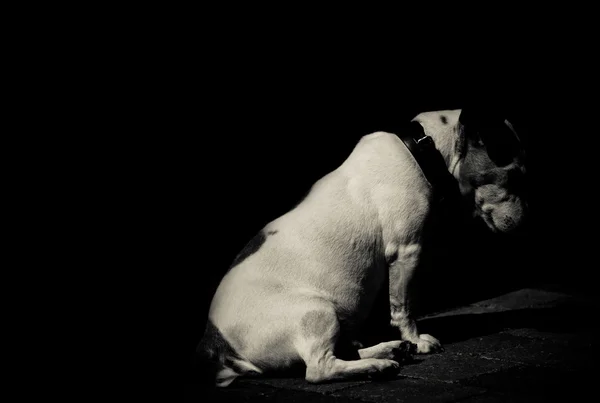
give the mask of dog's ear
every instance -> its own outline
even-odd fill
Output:
[[[460,129],[457,146],[458,151],[462,157],[468,151],[469,147],[483,147],[483,139],[481,135],[481,129],[484,125],[485,117],[485,112],[479,108],[470,105],[461,109],[459,117]]]
[[[478,144],[484,146],[491,160],[498,166],[504,166],[513,161],[515,157],[519,154],[520,146],[519,140],[513,128],[507,120],[503,110],[491,108],[485,110],[479,107],[471,106],[461,110],[459,117],[459,121],[462,125],[464,139],[471,144]]]

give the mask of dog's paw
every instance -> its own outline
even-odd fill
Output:
[[[412,359],[413,355],[417,353],[417,345],[408,341],[401,341],[399,345],[393,348],[391,352],[393,360],[401,363],[413,360]]]
[[[393,378],[397,375],[400,370],[400,364],[394,360],[382,359],[376,359],[373,365],[376,371],[371,373],[369,377],[374,380],[386,379]]]
[[[393,360],[401,363],[411,359],[413,355],[417,353],[417,345],[408,341],[392,341],[385,344],[381,351],[378,355],[379,358],[385,358]]]
[[[407,341],[395,340],[393,341],[383,342],[371,347],[365,349],[361,349],[358,351],[361,359],[371,358],[392,360],[401,363],[410,360],[417,350],[417,345]]]
[[[389,372],[393,372],[399,369],[401,365],[397,362],[393,360],[383,359],[379,359],[376,364],[375,364],[379,372],[384,373]]]
[[[422,354],[435,353],[433,352],[443,351],[442,345],[437,339],[432,336],[428,334],[421,334],[417,343],[417,353]]]

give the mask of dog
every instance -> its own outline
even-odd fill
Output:
[[[318,383],[397,372],[403,357],[414,353],[425,354],[440,351],[441,343],[434,336],[418,332],[409,297],[409,285],[421,260],[427,220],[435,206],[455,190],[462,203],[493,232],[510,233],[521,225],[526,215],[527,201],[521,190],[525,172],[524,155],[519,138],[512,125],[503,116],[468,109],[423,112],[417,115],[403,133],[376,132],[362,137],[346,160],[336,169],[315,183],[306,197],[292,210],[266,225],[236,258],[218,286],[211,303],[205,333],[197,349],[216,364],[216,386],[226,387],[238,377],[283,371],[296,365],[305,366],[305,381]],[[354,339],[372,310],[376,294],[387,284],[389,288],[389,324],[400,332],[400,338],[364,348]],[[344,359],[342,351],[350,351],[352,359]]]

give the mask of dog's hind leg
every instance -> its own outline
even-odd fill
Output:
[[[333,307],[324,303],[312,310],[306,311],[301,319],[299,335],[296,341],[296,347],[306,366],[306,380],[312,383],[320,383],[329,381],[346,379],[363,376],[381,374],[390,372],[395,373],[399,368],[399,362],[388,359],[369,358],[349,361],[341,360],[334,355],[335,345],[339,338],[340,328],[338,319]]]

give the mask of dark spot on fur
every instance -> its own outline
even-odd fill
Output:
[[[265,232],[262,230],[250,240],[238,255],[237,255],[232,264],[231,267],[235,267],[247,258],[258,251],[265,241],[266,239]]]
[[[239,374],[247,375],[256,374],[256,372],[238,364],[239,360],[245,361],[229,343],[223,336],[223,335],[210,320],[208,320],[203,337],[196,349],[197,357],[197,364],[200,368],[202,376],[207,379],[202,382],[211,382],[208,380],[215,380],[220,381],[228,377],[220,377],[222,370],[227,367]],[[244,329],[235,328],[232,333],[236,343],[242,341],[240,332]]]
[[[270,283],[266,283],[265,285],[269,291],[274,293],[281,292],[284,290],[284,286],[279,282],[268,282]]]
[[[448,124],[448,120],[446,116],[442,115],[441,114],[440,119],[443,124]]]
[[[264,230],[262,230],[254,237],[250,241],[235,258],[230,268],[232,268],[236,266],[253,254],[257,252],[264,243],[268,235],[273,235],[277,233],[277,230],[271,230],[266,233],[266,236]]]
[[[301,330],[304,337],[316,337],[325,335],[327,331],[331,329],[333,324],[338,320],[334,313],[320,310],[306,312],[301,321]]]
[[[222,334],[210,320],[208,320],[203,337],[196,349],[197,353],[211,361],[219,362],[223,362],[225,356],[237,356],[237,353],[225,339]]]

